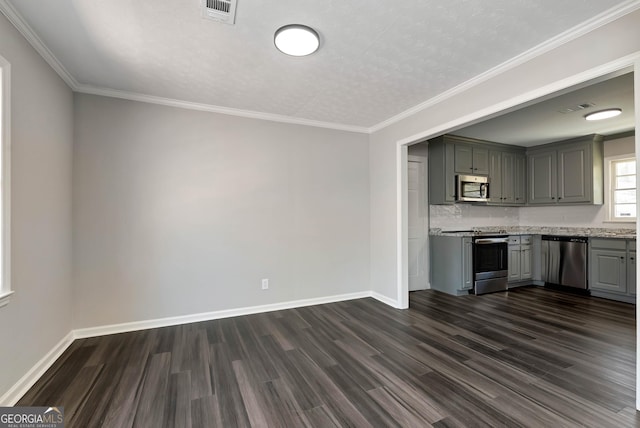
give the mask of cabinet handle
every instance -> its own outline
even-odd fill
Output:
[[[562,198],[563,197],[558,197],[558,200],[561,200]]]

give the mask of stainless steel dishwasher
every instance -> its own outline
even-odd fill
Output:
[[[542,249],[542,279],[546,283],[576,288],[578,289],[587,290],[588,286],[587,245],[588,239],[584,237],[558,236],[543,235],[541,239]]]

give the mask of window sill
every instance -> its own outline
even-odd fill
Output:
[[[0,307],[2,307],[8,304],[14,292],[12,291],[8,291],[10,292],[4,292],[0,294]]]

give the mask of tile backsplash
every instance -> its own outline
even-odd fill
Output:
[[[462,229],[491,226],[519,226],[519,215],[517,207],[503,207],[479,206],[468,204],[454,204],[452,205],[430,205],[430,219],[429,223],[431,228],[440,228],[445,230]]]
[[[563,206],[523,207],[502,207],[482,206],[467,204],[455,204],[453,205],[430,205],[430,227],[446,230],[464,229],[478,227],[501,226],[554,226],[604,228],[635,228],[635,223],[611,223],[605,222],[606,216],[605,207],[600,205]]]

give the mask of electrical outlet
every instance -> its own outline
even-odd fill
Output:
[[[262,285],[262,289],[265,290],[269,288],[269,279],[265,279],[267,278],[263,279],[262,279],[261,283]]]

